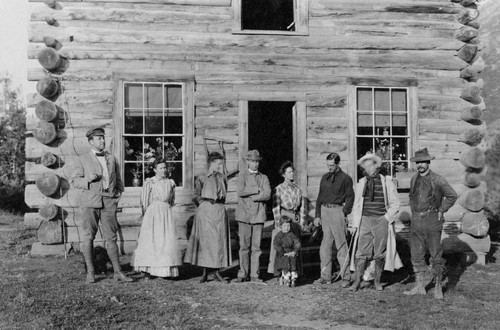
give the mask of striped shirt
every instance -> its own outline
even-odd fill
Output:
[[[382,183],[379,175],[378,174],[370,180],[374,181],[373,188],[373,201],[372,198],[372,193],[371,188],[368,181],[371,179],[368,179],[365,189],[362,216],[381,216],[386,213],[386,209]]]

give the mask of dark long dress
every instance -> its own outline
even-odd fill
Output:
[[[222,174],[215,172],[198,177],[195,183],[195,192],[199,205],[195,216],[191,235],[188,244],[184,261],[191,264],[210,268],[219,268],[228,267],[231,263],[231,252],[229,222],[224,204],[226,193],[226,179]]]

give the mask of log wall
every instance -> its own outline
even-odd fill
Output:
[[[478,119],[463,121],[464,113],[470,114],[473,107],[480,113],[485,107],[479,94],[483,82],[477,77],[484,65],[480,55],[481,46],[477,36],[477,8],[468,1],[466,8],[456,1],[442,0],[380,0],[309,0],[309,36],[233,34],[231,0],[72,0],[61,2],[53,9],[40,0],[30,0],[31,18],[29,29],[29,80],[36,81],[50,75],[60,83],[63,91],[55,102],[65,111],[66,125],[55,143],[46,146],[33,137],[27,137],[26,156],[26,178],[33,182],[45,172],[55,172],[63,178],[64,191],[59,198],[44,197],[31,183],[26,187],[26,204],[35,209],[51,203],[62,206],[74,221],[68,225],[78,227],[77,194],[67,186],[67,180],[77,156],[88,151],[85,133],[90,125],[106,125],[109,142],[113,143],[116,112],[120,111],[115,97],[116,77],[165,77],[190,76],[194,82],[194,176],[198,175],[206,169],[202,135],[216,136],[233,141],[226,149],[229,170],[236,170],[242,154],[239,149],[241,138],[239,116],[239,100],[287,100],[305,102],[306,119],[302,129],[306,140],[306,150],[303,186],[310,201],[309,212],[313,214],[320,176],[325,172],[324,159],[328,152],[339,152],[343,160],[341,165],[354,177],[356,168],[349,145],[354,137],[353,128],[349,126],[349,88],[356,79],[375,85],[400,87],[409,80],[416,89],[416,122],[412,133],[413,148],[427,147],[436,158],[431,167],[457,186],[463,182],[463,166],[458,160],[466,147],[460,140],[461,134],[471,128],[471,122],[481,129],[482,122]],[[140,191],[127,188],[120,203],[119,221],[125,226],[136,228]],[[62,74],[48,72],[37,62],[37,55],[48,45],[56,47],[58,53],[69,61],[69,66]],[[175,209],[181,229],[194,210],[191,201],[192,190],[179,191]],[[34,93],[28,96],[27,130],[37,127],[34,108],[43,97]],[[64,161],[62,168],[48,169],[37,160],[47,152],[52,152]],[[236,207],[235,178],[229,181],[228,210]],[[26,214],[26,223],[35,224],[36,214]],[[408,205],[406,193],[401,192],[404,208]],[[69,235],[70,241],[78,241],[74,233]],[[134,234],[127,234],[127,240],[133,240]]]

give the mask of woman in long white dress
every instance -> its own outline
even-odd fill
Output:
[[[182,266],[182,257],[178,248],[175,222],[172,216],[171,206],[173,205],[175,197],[175,182],[171,179],[167,178],[167,166],[165,160],[160,160],[155,165],[154,170],[156,175],[146,180],[143,186],[141,201],[141,205],[144,215],[137,246],[132,259],[132,264],[135,270],[146,273],[152,276],[163,277],[175,277],[179,276],[178,266]]]

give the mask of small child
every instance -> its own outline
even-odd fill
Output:
[[[299,238],[295,234],[290,231],[292,219],[286,216],[282,216],[279,221],[281,231],[275,236],[274,243],[276,254],[275,268],[277,272],[281,272],[283,281],[285,285],[293,287],[295,286],[298,276],[297,271],[297,257],[301,246]]]

